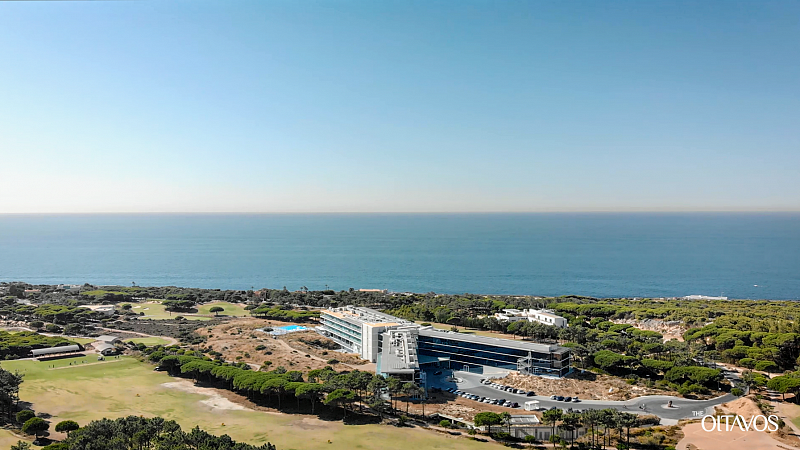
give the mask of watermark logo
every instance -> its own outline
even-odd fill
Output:
[[[700,424],[705,432],[722,431],[730,431],[737,427],[742,431],[748,431],[752,429],[756,431],[763,432],[768,430],[773,432],[779,430],[779,417],[775,415],[763,416],[765,415],[756,415],[750,418],[749,420],[740,415],[728,415],[722,416],[704,415]]]

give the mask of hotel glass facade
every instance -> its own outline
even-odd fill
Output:
[[[565,376],[570,370],[571,361],[569,349],[561,347],[511,341],[492,338],[483,338],[472,336],[460,336],[456,333],[447,333],[439,331],[422,330],[418,339],[419,355],[434,357],[449,357],[451,368],[462,368],[470,366],[489,366],[539,375]]]

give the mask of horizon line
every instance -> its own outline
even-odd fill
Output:
[[[800,209],[553,209],[551,210],[463,211],[96,211],[74,212],[0,212],[0,216],[69,215],[379,215],[412,215],[432,215],[501,214],[560,214],[575,213],[598,214],[631,213],[694,213],[698,214],[709,213],[748,213],[757,214],[772,213],[776,214],[787,213],[800,213]]]

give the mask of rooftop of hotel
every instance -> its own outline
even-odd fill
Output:
[[[381,369],[384,373],[413,372],[419,368],[419,357],[417,353],[416,328],[403,328],[387,331],[388,336],[383,339],[381,356]]]
[[[422,327],[419,332],[420,336],[430,337],[460,341],[522,350],[541,353],[559,353],[560,350],[567,348],[552,344],[545,344],[519,340],[515,340],[490,337],[440,330],[430,327]]]
[[[413,322],[408,321],[365,307],[356,307],[350,305],[342,307],[329,309],[322,312],[341,318],[348,318],[363,323],[371,325],[396,326],[399,325],[413,325]]]

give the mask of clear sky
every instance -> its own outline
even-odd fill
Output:
[[[0,16],[0,213],[37,212],[290,212],[640,210],[800,210],[800,2],[738,1],[355,1],[155,1],[1,2]]]

